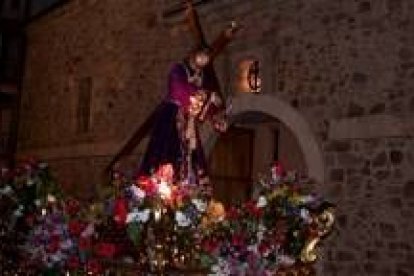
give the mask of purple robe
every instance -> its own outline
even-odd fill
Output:
[[[189,81],[193,73],[186,63],[179,63],[172,66],[169,74],[168,83],[168,92],[163,102],[157,108],[155,118],[150,135],[150,140],[142,161],[137,173],[139,175],[148,175],[162,164],[170,163],[173,165],[177,179],[182,180],[187,177],[182,174],[187,174],[189,169],[197,173],[193,182],[200,184],[200,177],[207,177],[207,166],[206,161],[198,131],[198,124],[196,124],[196,133],[197,139],[196,148],[190,152],[186,152],[186,148],[183,139],[182,130],[178,129],[179,121],[186,117],[190,103],[190,96],[203,88],[212,88],[208,74],[203,74],[199,86]],[[191,153],[191,168],[185,168],[186,158]]]

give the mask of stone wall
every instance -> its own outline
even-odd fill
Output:
[[[330,198],[338,204],[338,223],[333,235],[328,241],[321,267],[321,275],[412,275],[414,271],[414,225],[412,221],[414,202],[414,146],[412,117],[414,112],[414,2],[409,0],[293,0],[289,1],[273,0],[260,1],[224,0],[203,6],[200,11],[208,36],[212,37],[233,18],[242,22],[244,28],[237,40],[216,63],[225,86],[230,89],[234,69],[241,57],[252,56],[262,61],[264,82],[263,93],[271,95],[291,105],[308,120],[325,158],[326,182],[320,186]],[[94,195],[101,170],[110,157],[146,116],[162,96],[169,64],[189,48],[189,37],[178,16],[165,18],[161,15],[168,1],[132,0],[73,0],[62,8],[30,25],[28,29],[29,47],[23,97],[19,148],[22,155],[33,154],[49,160],[66,184],[67,189],[78,191],[87,184],[88,196]],[[79,131],[78,96],[81,82],[87,78],[91,78],[90,127],[87,131]]]

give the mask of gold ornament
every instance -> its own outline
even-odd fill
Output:
[[[314,236],[307,241],[306,242],[304,247],[300,255],[300,258],[303,263],[308,263],[315,262],[317,258],[316,248],[321,239],[325,236],[332,230],[335,219],[334,212],[334,207],[329,207],[324,210],[319,214],[316,215],[313,219],[316,225],[317,236]]]

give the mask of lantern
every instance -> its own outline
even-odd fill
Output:
[[[247,79],[250,90],[250,92],[255,93],[259,93],[261,90],[261,83],[260,70],[259,61],[255,60],[251,62],[248,70]]]

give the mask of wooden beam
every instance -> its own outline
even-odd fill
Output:
[[[173,17],[185,11],[184,0],[183,3],[177,4],[173,7],[163,13],[163,16],[164,18]],[[218,0],[193,0],[193,7],[202,6],[209,3],[215,2]]]
[[[30,9],[26,23],[29,24],[34,21],[35,21],[40,18],[52,11],[70,2],[69,0],[62,0],[58,1],[50,6],[34,15],[31,14],[32,11],[31,10],[33,7],[32,2],[30,2],[34,0],[30,0],[29,3],[29,7]]]

